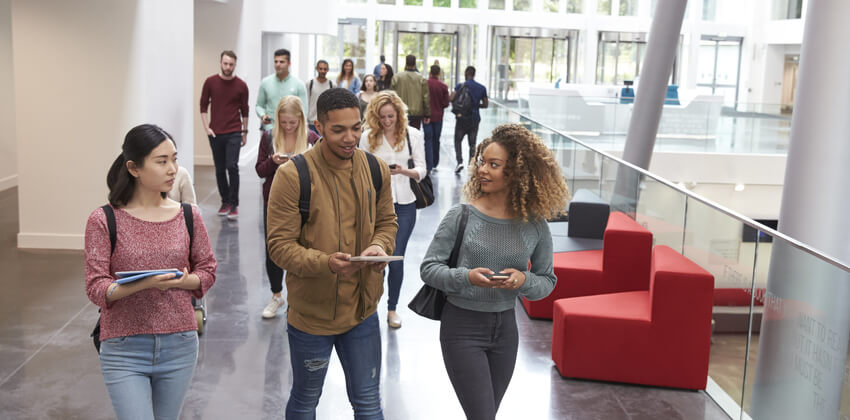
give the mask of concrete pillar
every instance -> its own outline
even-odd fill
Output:
[[[682,24],[688,0],[658,0],[650,29],[646,51],[640,73],[640,83],[637,87],[634,106],[627,134],[623,155],[624,160],[644,169],[649,168],[667,89],[669,79],[677,52]],[[618,169],[614,197],[609,198],[614,209],[630,213],[636,211],[639,178],[638,172],[626,167],[622,167]]]
[[[85,221],[91,211],[107,201],[106,173],[118,154],[126,131],[141,123],[156,123],[169,131],[177,141],[181,164],[190,168],[193,164],[192,124],[197,108],[192,97],[193,2],[163,2],[151,0],[116,2],[101,0],[13,0],[12,11],[15,121],[18,155],[20,229],[17,246],[24,248],[82,249]],[[49,55],[51,63],[66,63],[59,66],[44,63]]]
[[[677,50],[687,0],[658,0],[650,30],[645,57],[641,67],[640,84],[636,93],[635,102],[627,135],[623,159],[645,169],[649,167],[669,80]]]
[[[778,230],[842,261],[850,261],[850,172],[847,165],[850,160],[850,119],[846,115],[850,108],[850,84],[846,81],[850,70],[850,57],[836,49],[850,36],[850,26],[845,22],[850,10],[850,3],[827,0],[810,0],[807,5],[799,74]],[[850,331],[850,275],[785,244],[773,242],[767,294],[775,304],[765,306],[755,376],[747,381],[753,392],[751,410],[752,418],[789,419],[814,418],[838,418],[845,372],[848,338]]]

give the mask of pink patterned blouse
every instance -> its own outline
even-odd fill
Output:
[[[86,292],[90,300],[101,308],[101,340],[117,337],[145,334],[167,334],[197,329],[191,297],[201,298],[215,282],[217,264],[212,252],[207,231],[197,207],[193,206],[194,236],[190,257],[189,244],[190,240],[182,210],[169,220],[162,222],[151,222],[138,219],[122,209],[115,209],[117,239],[114,251],[110,254],[110,243],[106,217],[101,208],[95,209],[88,218],[85,235]],[[197,290],[172,289],[165,291],[154,288],[144,290],[110,303],[106,302],[107,287],[117,279],[115,272],[156,269],[176,268],[182,271],[185,266],[200,278],[202,286]]]

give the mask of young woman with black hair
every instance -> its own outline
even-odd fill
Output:
[[[197,208],[192,206],[192,233],[190,237],[181,205],[165,196],[173,185],[178,168],[176,147],[172,137],[157,125],[146,124],[132,128],[125,137],[121,153],[112,165],[107,176],[110,206],[114,215],[116,238],[113,250],[105,210],[98,208],[88,218],[85,235],[86,292],[90,300],[101,308],[100,355],[101,369],[117,418],[177,419],[191,381],[198,354],[197,324],[191,298],[201,298],[215,282],[216,263],[202,218]],[[118,284],[116,272],[159,269],[178,268],[183,274],[161,274],[123,284]]]
[[[380,65],[379,76],[377,82],[377,90],[380,91],[386,90],[391,88],[391,84],[394,73],[392,67],[388,64],[383,63]]]
[[[349,90],[356,95],[360,92],[361,85],[361,81],[354,71],[354,65],[352,59],[344,59],[342,65],[342,69],[339,74],[337,80],[338,86]]]

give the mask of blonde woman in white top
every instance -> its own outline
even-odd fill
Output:
[[[399,228],[397,234],[394,255],[403,256],[409,239],[416,222],[416,198],[410,186],[410,180],[420,181],[426,174],[426,168],[423,133],[417,129],[409,126],[406,118],[407,108],[398,95],[393,91],[388,90],[377,93],[370,101],[366,111],[366,131],[362,134],[359,146],[384,160],[390,166],[393,199]],[[403,277],[403,260],[389,263],[388,284],[388,309],[387,322],[391,328],[401,328],[401,319],[396,311]],[[408,168],[408,160],[412,157],[414,168]]]

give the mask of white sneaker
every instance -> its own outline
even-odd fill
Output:
[[[400,328],[402,325],[401,319],[399,315],[398,315],[396,311],[388,311],[387,320],[389,327],[394,328]]]
[[[455,169],[455,173],[458,174],[462,171],[464,167],[463,164],[458,164]]]
[[[277,311],[286,303],[282,296],[278,298],[273,296],[271,300],[268,304],[264,309],[262,313],[262,318],[268,319],[276,317]]]

